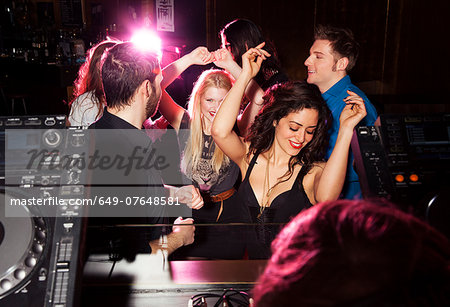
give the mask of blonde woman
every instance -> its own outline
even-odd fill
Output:
[[[200,189],[204,202],[202,209],[193,211],[193,217],[196,223],[219,223],[242,222],[245,215],[243,207],[238,205],[235,186],[239,176],[239,167],[224,154],[221,149],[216,146],[211,135],[211,125],[220,104],[234,83],[234,78],[226,71],[215,69],[203,71],[195,84],[188,103],[188,111],[176,103],[164,90],[160,102],[159,111],[178,132],[181,151],[181,171]],[[196,244],[185,249],[185,256],[228,259],[239,258],[243,256],[243,244],[239,244],[238,234],[232,231],[227,227],[198,227],[196,234]],[[204,47],[199,47],[193,51],[167,67],[163,71],[164,79],[162,83],[162,88],[166,87],[188,67],[194,64],[202,65],[210,63],[214,60],[214,55]],[[238,126],[247,127],[246,120],[249,116],[243,116],[238,119]],[[244,112],[249,112],[249,108]]]

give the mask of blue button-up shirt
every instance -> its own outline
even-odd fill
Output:
[[[348,96],[347,90],[353,91],[363,99],[365,103],[367,114],[365,118],[360,123],[360,125],[367,126],[373,125],[378,116],[375,108],[365,94],[357,87],[352,83],[350,77],[347,75],[322,94],[323,97],[332,113],[333,121],[332,127],[329,131],[330,137],[329,145],[326,156],[328,160],[335,145],[340,125],[339,118],[342,111],[346,105],[343,100]],[[353,154],[350,150],[346,180],[343,192],[343,197],[348,199],[359,198],[361,197],[361,192],[358,180],[358,176],[353,168]]]

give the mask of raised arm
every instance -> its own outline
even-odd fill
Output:
[[[166,91],[162,89],[162,93],[158,109],[159,111],[167,120],[173,128],[177,131],[179,130],[181,122],[185,109],[176,103]]]
[[[242,115],[238,117],[237,123],[241,136],[244,137],[248,134],[249,128],[263,106],[263,100],[264,92],[253,78],[248,84],[245,90],[245,95],[250,101],[246,107]],[[215,61],[214,62],[215,65],[226,70],[233,75],[236,80],[242,71],[241,67],[234,61],[230,52],[227,49],[223,48],[214,52]],[[262,43],[256,47],[254,47],[263,51],[266,57],[270,56],[270,54],[261,49],[265,43]]]
[[[225,48],[221,48],[213,52],[214,58],[214,64],[218,67],[223,69],[227,71],[236,79],[238,78],[240,74],[242,69],[241,68],[233,59],[233,57],[231,53]]]
[[[240,105],[246,88],[250,81],[258,72],[265,57],[264,51],[256,48],[250,48],[242,57],[243,66],[241,72],[235,83],[225,98],[218,110],[213,121],[211,132],[215,142],[227,156],[239,165],[243,162],[246,154],[246,147],[243,141],[233,130],[234,123],[239,113]]]
[[[315,180],[315,198],[317,202],[320,202],[328,200],[336,200],[340,194],[344,184],[348,160],[349,150],[354,128],[367,114],[363,99],[355,93],[347,90],[349,96],[343,101],[347,104],[341,113],[340,118],[340,126],[336,142],[331,155],[322,172],[317,172]]]
[[[238,119],[237,124],[238,122],[238,127],[242,137],[247,136],[250,126],[252,125],[255,118],[259,113],[262,108],[263,104],[263,100],[264,92],[257,82],[252,79],[248,85],[245,92],[247,96],[250,100],[241,116]]]
[[[213,60],[213,54],[208,51],[206,47],[198,47],[188,54],[173,62],[163,69],[163,79],[161,82],[162,94],[159,106],[160,113],[164,116],[174,129],[178,131],[185,109],[176,103],[164,89],[171,84],[182,72],[192,65],[205,65],[211,63]]]
[[[213,53],[210,53],[206,47],[197,47],[197,48],[165,67],[162,72],[163,78],[161,82],[161,88],[164,89],[168,86],[189,67],[192,65],[205,65],[213,62],[214,58]]]

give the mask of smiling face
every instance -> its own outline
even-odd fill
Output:
[[[205,90],[204,94],[200,97],[200,108],[203,119],[204,124],[210,125],[221,103],[225,96],[229,92],[225,89],[216,87],[210,87]]]
[[[318,111],[314,109],[304,109],[289,113],[286,117],[280,119],[278,123],[274,122],[275,128],[275,138],[274,145],[279,147],[284,152],[290,156],[295,156],[312,140],[318,121]]]
[[[303,64],[307,66],[308,74],[307,82],[311,84],[317,85],[322,93],[326,91],[342,78],[346,75],[345,66],[343,70],[344,58],[336,60],[329,40],[316,40],[310,50],[310,55]]]

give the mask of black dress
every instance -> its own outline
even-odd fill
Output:
[[[271,256],[270,245],[282,227],[301,211],[312,206],[304,190],[302,182],[306,172],[304,167],[300,170],[294,183],[291,189],[280,194],[273,200],[270,206],[266,208],[261,212],[258,201],[250,184],[249,179],[252,170],[259,154],[255,154],[250,163],[246,175],[239,188],[238,193],[243,205],[248,209],[249,221],[255,225],[247,233],[247,248],[249,257],[253,259],[265,259]]]

